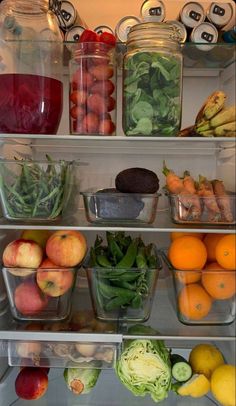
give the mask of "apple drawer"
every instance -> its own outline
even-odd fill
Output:
[[[113,368],[115,364],[120,343],[112,342],[96,342],[76,341],[72,342],[42,341],[15,341],[17,340],[8,342],[8,362],[10,366],[30,366],[53,367],[61,368],[70,367],[90,368],[92,362],[93,368],[106,369]]]
[[[78,268],[41,268],[37,269],[25,268],[11,268],[3,267],[2,271],[8,297],[13,318],[20,321],[58,321],[63,320],[69,316],[71,311],[72,297]]]

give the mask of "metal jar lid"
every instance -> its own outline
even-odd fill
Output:
[[[166,12],[164,3],[162,1],[154,0],[145,0],[141,6],[140,14],[141,16],[143,21],[152,22],[163,22],[165,18]]]
[[[183,24],[187,27],[189,28],[193,28],[204,21],[205,19],[205,11],[203,7],[200,3],[196,2],[187,2],[183,7],[180,12],[180,19]]]
[[[183,23],[179,22],[181,21],[173,20],[166,20],[165,23],[169,24],[175,27],[179,35],[181,44],[182,43],[185,43],[187,39],[187,32],[186,28]]]
[[[126,42],[127,41],[127,37],[130,30],[133,26],[140,23],[141,22],[139,18],[135,16],[126,16],[119,20],[115,28],[115,34],[118,40],[122,42]]]
[[[230,21],[233,15],[233,8],[232,4],[228,3],[222,3],[212,2],[210,6],[207,11],[207,17],[210,22],[218,27],[222,27],[228,24]]]
[[[207,22],[203,22],[193,29],[190,36],[190,41],[195,43],[204,44],[209,44],[209,46],[205,45],[201,46],[198,46],[199,49],[207,51],[211,49],[213,49],[212,48],[211,44],[215,44],[217,42],[218,38],[218,32],[216,28],[213,24]]]
[[[114,34],[114,32],[111,27],[110,27],[106,25],[102,25],[95,27],[94,30],[96,33],[100,35],[101,34],[104,32],[108,32],[109,33]]]

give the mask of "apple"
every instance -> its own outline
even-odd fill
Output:
[[[43,249],[36,242],[31,240],[18,239],[9,243],[5,248],[3,252],[3,263],[5,267],[10,267],[9,272],[15,275],[22,276],[26,276],[34,272],[34,268],[38,268],[43,258]],[[13,269],[15,268],[29,268],[27,269]]]
[[[56,265],[50,260],[46,258],[39,267],[37,271],[36,277],[37,283],[39,287],[43,292],[49,296],[56,297],[61,296],[69,290],[73,284],[74,278],[74,272],[68,269],[62,268],[64,269],[58,269],[58,266]]]
[[[18,397],[27,400],[33,400],[38,399],[43,396],[46,392],[48,387],[48,376],[46,372],[43,368],[37,367],[26,367],[21,370],[17,376],[15,383],[15,391]]]
[[[45,309],[48,304],[48,296],[43,293],[34,282],[30,281],[24,281],[15,288],[14,295],[14,302],[16,307],[18,311],[24,315],[33,315],[39,313]]]
[[[78,231],[71,230],[65,231],[61,230],[53,233],[47,241],[46,246],[46,253],[49,259],[56,265],[66,267],[72,267],[78,265],[83,259],[86,253],[87,249],[87,243],[85,238],[83,234]]]
[[[49,230],[42,230],[38,229],[40,230],[24,230],[22,233],[20,238],[26,240],[30,240],[34,241],[40,245],[43,250],[45,248],[47,239],[50,237],[51,233]]]

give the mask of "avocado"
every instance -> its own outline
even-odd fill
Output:
[[[156,174],[152,171],[144,168],[135,167],[133,168],[129,168],[122,171],[116,176],[115,181],[115,185],[117,190],[124,193],[143,193],[152,194],[157,192],[159,188],[159,180]]]

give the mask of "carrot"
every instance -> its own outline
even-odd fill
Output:
[[[222,215],[222,219],[226,221],[227,222],[232,222],[233,220],[233,215],[231,209],[230,199],[225,190],[225,188],[223,182],[219,180],[216,179],[211,182],[212,184],[215,196]]]
[[[189,201],[191,204],[190,209],[191,207],[191,212],[189,218],[189,219],[196,220],[200,220],[202,209],[201,210],[201,205],[199,197],[197,193],[197,190],[195,186],[195,182],[193,178],[190,174],[189,171],[185,171],[183,181],[185,193],[186,191],[190,196],[188,197]]]
[[[182,191],[184,190],[183,180],[181,180],[179,176],[176,175],[174,171],[171,170],[166,167],[165,160],[163,163],[163,168],[162,172],[166,177],[166,186],[169,192],[173,194],[178,194]]]
[[[199,176],[198,195],[203,198],[203,201],[204,205],[208,211],[208,217],[209,221],[214,222],[220,221],[219,220],[221,216],[220,210],[217,204],[216,198],[214,194],[213,187],[210,181],[206,179],[207,178],[200,175]]]
[[[183,183],[185,190],[189,192],[191,194],[196,194],[197,192],[197,190],[195,186],[195,182],[191,175],[189,171],[184,171],[183,179]]]

